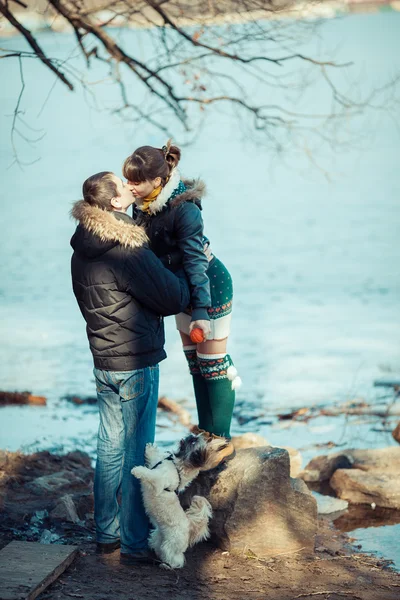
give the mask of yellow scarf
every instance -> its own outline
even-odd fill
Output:
[[[161,192],[163,188],[161,185],[156,188],[151,193],[148,197],[144,198],[140,207],[141,210],[146,213],[149,213],[150,204],[158,197]]]

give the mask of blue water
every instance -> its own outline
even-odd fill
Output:
[[[230,118],[229,108],[207,108],[207,120],[196,135],[184,136],[176,125],[176,140],[192,142],[183,148],[182,171],[186,176],[200,176],[207,182],[208,194],[203,206],[206,229],[215,253],[231,268],[235,286],[234,324],[229,348],[244,383],[237,397],[243,412],[266,413],[312,404],[340,402],[356,398],[374,401],[382,392],[372,386],[375,378],[400,372],[399,323],[400,263],[399,218],[400,176],[399,170],[400,136],[395,120],[400,112],[375,110],[346,123],[334,151],[310,141],[313,160],[307,159],[308,138],[300,139],[281,156]],[[45,136],[32,147],[19,137],[15,139],[21,162],[37,161],[20,169],[13,161],[9,127],[21,86],[17,60],[0,60],[0,128],[2,252],[0,285],[1,337],[0,389],[30,391],[48,397],[47,408],[3,408],[0,427],[1,447],[11,449],[62,448],[81,447],[93,454],[97,423],[96,408],[71,407],[60,398],[67,393],[94,394],[92,364],[82,319],[71,290],[69,267],[70,253],[69,240],[75,225],[67,216],[73,202],[80,198],[82,181],[100,170],[120,171],[123,160],[136,147],[145,143],[161,146],[166,138],[146,125],[124,122],[108,111],[118,96],[108,81],[91,86],[98,99],[78,89],[71,95],[38,61],[23,62],[26,87],[20,104],[24,120],[36,133],[20,125],[25,136]],[[335,48],[337,61],[354,61],[353,74],[361,91],[376,88],[400,72],[400,14],[393,12],[374,15],[359,15],[325,22],[317,41],[310,42],[309,52],[322,44],[329,50]],[[349,427],[340,419],[287,428],[263,425],[259,418],[244,427],[234,420],[233,433],[255,429],[275,444],[289,444],[303,450],[310,443],[331,440],[349,445],[377,447],[393,444],[391,436],[375,432],[370,421]],[[168,361],[162,363],[160,393],[181,401],[195,418],[193,392],[173,319],[166,319]],[[38,38],[51,55],[67,56],[75,51],[75,41],[69,34],[42,33]],[[296,109],[327,110],[327,93],[317,79],[309,92],[300,97]],[[147,32],[131,30],[119,33],[127,44],[137,44],[143,59],[150,51]],[[157,436],[162,443],[172,443],[184,429],[161,416]],[[2,47],[23,48],[20,38],[2,40]],[[286,102],[273,89],[267,102]],[[93,82],[105,76],[99,67],[89,78]],[[304,450],[304,463],[318,451]],[[347,81],[341,71],[335,74],[335,81]],[[387,92],[388,111],[394,97]],[[381,534],[383,528],[373,530],[374,539]],[[338,143],[351,137],[349,145]]]

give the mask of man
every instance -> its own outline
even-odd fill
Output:
[[[111,172],[101,172],[87,179],[83,185],[83,199],[73,206],[72,215],[79,223],[71,241],[74,251],[71,263],[73,290],[86,323],[86,328],[93,359],[100,418],[94,488],[97,552],[109,553],[121,546],[121,562],[128,564],[146,561],[151,557],[147,544],[149,521],[144,511],[139,482],[131,474],[131,468],[144,464],[145,444],[154,441],[159,376],[158,363],[165,358],[163,316],[176,314],[185,309],[189,302],[189,288],[183,275],[179,277],[166,269],[161,262],[149,248],[145,232],[125,213],[134,200],[129,188]]]

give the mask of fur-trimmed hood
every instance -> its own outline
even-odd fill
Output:
[[[204,182],[199,179],[182,179],[187,189],[182,193],[173,198],[169,204],[172,209],[187,201],[194,202],[201,208],[201,200],[206,192],[206,188]],[[176,167],[172,172],[170,179],[164,187],[159,195],[149,206],[149,214],[154,215],[162,211],[165,206],[168,202],[174,191],[178,186],[181,179],[179,170]],[[135,202],[140,211],[142,200],[138,198]]]
[[[148,243],[148,238],[143,227],[137,226],[134,222],[127,214],[114,211],[109,211],[90,205],[82,199],[74,204],[70,215],[77,221],[83,230],[79,236],[78,229],[71,241],[73,248],[84,245],[88,254],[95,254],[104,252],[115,245],[119,244],[127,248],[138,248]]]

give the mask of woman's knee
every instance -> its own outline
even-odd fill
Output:
[[[227,346],[227,342],[228,338],[226,338],[219,340],[208,340],[197,345],[197,349],[200,354],[219,354],[226,353]]]

